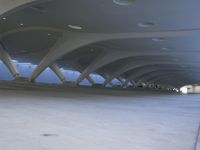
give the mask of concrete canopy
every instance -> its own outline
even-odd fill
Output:
[[[11,62],[11,58],[24,60],[35,63],[38,65],[30,77],[30,81],[33,81],[49,66],[61,80],[66,81],[58,67],[66,68],[64,67],[69,66],[82,73],[75,83],[79,84],[80,81],[86,78],[94,85],[94,82],[89,75],[94,72],[104,77],[106,81],[105,84],[109,83],[115,78],[125,78],[128,82],[136,77],[140,79],[143,74],[147,74],[152,72],[151,65],[155,65],[154,70],[162,68],[158,73],[166,74],[166,70],[173,74],[175,68],[179,70],[189,66],[192,69],[186,69],[165,80],[173,86],[179,86],[180,82],[174,82],[174,78],[184,79],[181,84],[187,84],[195,82],[200,82],[198,69],[200,62],[200,31],[199,8],[200,2],[195,0],[190,1],[182,0],[170,0],[163,2],[157,0],[147,1],[143,0],[137,1],[130,5],[124,6],[117,5],[111,0],[92,1],[88,0],[17,0],[13,1],[9,0],[4,0],[0,2],[0,32],[1,48],[1,58],[14,76],[18,76],[19,73]],[[136,68],[141,67],[145,66],[145,71],[141,71]],[[166,84],[163,81],[159,83],[160,80],[155,80],[157,84]],[[164,67],[155,67],[159,64]],[[159,75],[154,78],[161,78]]]

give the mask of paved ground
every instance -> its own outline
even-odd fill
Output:
[[[0,90],[0,150],[194,150],[197,144],[197,136],[200,120],[200,95],[169,95],[166,93],[140,92],[108,91],[103,95],[104,91],[96,92],[90,90],[86,92],[78,92],[75,89],[67,92],[44,91]]]

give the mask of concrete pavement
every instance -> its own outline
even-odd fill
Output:
[[[5,150],[77,150],[166,150],[195,150],[195,141],[197,139],[197,133],[200,121],[200,95],[183,95],[154,92],[128,91],[111,91],[107,90],[99,92],[98,90],[90,89],[86,92],[77,92],[78,90],[73,89],[68,91],[49,91],[45,90],[41,91],[34,90],[30,91],[14,90],[0,90],[0,149]]]

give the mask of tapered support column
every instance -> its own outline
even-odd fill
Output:
[[[118,52],[111,52],[107,53],[103,53],[96,58],[82,73],[79,77],[76,82],[78,83],[80,82],[91,73],[95,71],[103,66],[112,62],[119,59],[124,57],[125,54]]]
[[[117,81],[118,79],[123,87],[124,82],[121,77],[117,77]]]
[[[137,83],[136,82],[132,80],[126,79],[127,80],[123,83],[123,87],[128,87],[129,82],[131,82],[135,88],[136,86],[137,88]]]
[[[133,86],[136,87],[137,85],[137,83],[131,80],[132,81],[130,81]]]
[[[94,80],[89,76],[85,78],[93,85],[94,84]]]
[[[124,82],[122,78],[121,77],[117,77],[117,78],[120,82],[123,87]]]
[[[82,72],[84,70],[81,65],[77,63],[73,63],[72,65],[74,68],[75,69],[80,72]],[[93,79],[89,76],[87,76],[86,79],[93,85],[95,83]]]
[[[46,56],[45,56],[37,67],[33,72],[29,80],[32,81],[36,79],[42,72],[45,68],[49,66],[59,58],[81,47],[95,42],[99,40],[100,36],[98,36],[95,34],[76,33],[71,32],[65,32],[67,33],[63,33],[63,35],[55,44],[49,51]]]
[[[11,57],[9,55],[5,50],[2,44],[0,44],[0,58],[7,67],[14,78],[18,77],[19,75],[19,73],[17,69],[13,63]]]
[[[53,63],[55,64],[53,64],[50,66],[51,70],[55,73],[62,82],[65,82],[65,77],[60,70],[60,68],[56,65],[58,64]]]

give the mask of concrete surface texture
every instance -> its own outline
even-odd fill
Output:
[[[82,90],[56,91],[39,91],[5,90],[0,90],[0,149],[3,150],[88,150],[190,150],[199,149],[198,145],[200,142],[198,139],[198,132],[200,120],[200,95],[188,95],[168,94],[163,92],[159,92],[123,91],[112,91],[106,90],[99,91],[95,89],[86,89],[89,91],[79,92]]]

